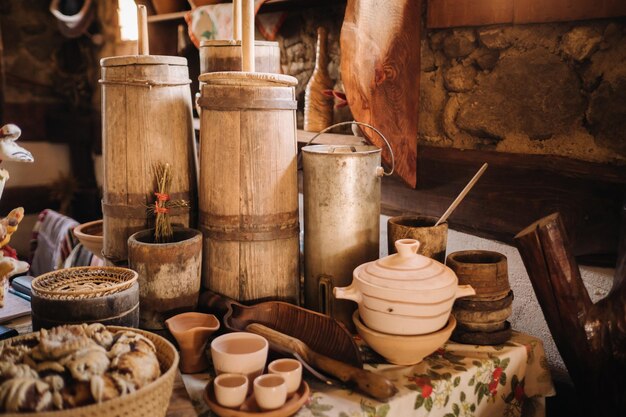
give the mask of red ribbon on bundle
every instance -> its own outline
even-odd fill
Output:
[[[169,194],[156,192],[153,194],[157,197],[157,201],[160,202],[165,202],[170,200],[170,198]]]
[[[166,214],[170,211],[169,210],[168,208],[159,206],[158,202],[155,202],[155,213],[160,214]]]

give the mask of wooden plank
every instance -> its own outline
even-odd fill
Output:
[[[626,1],[622,0],[552,0],[548,1],[542,0],[514,0],[515,3],[514,8],[513,23],[536,23],[580,20],[604,18],[626,16]]]
[[[517,24],[526,23],[541,23],[626,16],[626,2],[621,0],[492,0],[429,0],[427,10],[427,28],[441,28],[465,26],[477,26],[494,24],[513,23]]]
[[[614,253],[617,246],[619,212],[625,189],[626,176],[617,167],[603,166],[604,171],[600,171],[599,164],[585,164],[577,161],[572,162],[563,158],[508,154],[482,151],[464,151],[452,149],[421,147],[418,174],[421,180],[419,189],[412,191],[403,186],[399,181],[386,178],[383,182],[382,201],[385,208],[436,216],[440,216],[483,162],[489,162],[489,168],[478,183],[449,219],[451,227],[481,236],[493,238],[509,243],[517,232],[534,221],[553,212],[561,212],[572,241],[575,255],[589,254]],[[569,169],[560,170],[560,164]]]
[[[514,4],[512,0],[429,0],[427,8],[427,28],[442,28],[460,26],[474,26],[505,23],[512,23],[514,14]]]

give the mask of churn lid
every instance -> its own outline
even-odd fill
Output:
[[[124,55],[122,56],[118,56],[103,58],[100,61],[101,67],[123,66],[130,65],[168,65],[187,66],[187,59],[183,57],[175,56],[147,55]]]
[[[295,77],[283,74],[250,72],[230,71],[225,71],[221,72],[212,72],[199,75],[199,81],[207,84],[218,85],[260,86],[295,86],[299,83]]]
[[[355,272],[360,280],[382,287],[403,290],[424,290],[437,289],[457,284],[457,277],[451,269],[437,261],[417,253],[420,243],[414,239],[401,239],[394,242],[398,253],[365,264]]]

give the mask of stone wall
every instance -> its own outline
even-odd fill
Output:
[[[614,19],[581,22],[522,25],[509,25],[424,31],[421,46],[416,45],[416,54],[421,49],[421,70],[419,132],[419,142],[426,145],[467,149],[482,149],[516,153],[549,154],[596,162],[626,164],[626,21]],[[299,79],[298,97],[301,102],[304,87],[313,70],[315,54],[315,28],[322,23],[329,28],[330,74],[341,90],[339,36],[343,13],[342,6],[329,9],[313,9],[291,16],[279,36],[284,72]],[[342,120],[351,117],[343,113]]]

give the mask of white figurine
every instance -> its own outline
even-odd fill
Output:
[[[21,130],[16,124],[5,124],[0,130],[0,160],[5,161],[34,162],[34,159],[31,153],[27,150],[16,144],[16,140],[21,136]]]

